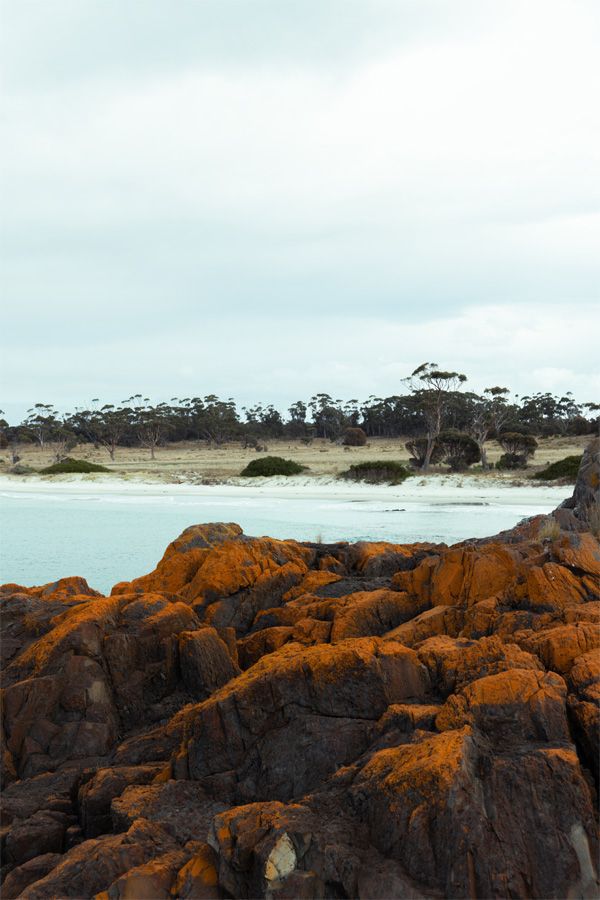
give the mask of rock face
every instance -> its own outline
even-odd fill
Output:
[[[562,527],[577,530],[584,530],[591,527],[597,534],[600,529],[600,436],[590,442],[583,455],[572,497],[565,501],[554,514],[560,523]]]
[[[581,491],[573,509],[579,525],[539,544],[524,527],[492,539],[459,545],[311,544],[245,537],[237,525],[194,525],[171,544],[155,571],[100,597],[81,579],[66,579],[39,589],[6,585],[0,594],[3,635],[3,896],[30,898],[282,898],[597,897],[598,733],[600,718],[600,547],[580,511],[590,507]]]

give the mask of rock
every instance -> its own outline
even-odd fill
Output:
[[[61,861],[62,857],[60,853],[48,853],[30,859],[10,872],[2,885],[2,895],[5,900],[11,900],[20,896],[27,887],[43,878]]]
[[[179,637],[179,657],[183,682],[193,696],[200,699],[208,696],[241,672],[240,668],[232,659],[226,644],[223,642],[214,628],[205,628],[192,632],[180,632]]]
[[[64,837],[66,828],[64,816],[56,816],[44,811],[38,811],[26,820],[13,825],[6,839],[6,853],[7,861],[14,865],[20,865],[36,857],[48,854],[58,854],[63,852]]]
[[[221,895],[218,885],[218,858],[214,850],[207,844],[199,844],[191,857],[179,871],[171,891],[180,900],[217,900]]]
[[[98,770],[79,788],[78,797],[79,815],[84,834],[88,838],[95,837],[112,830],[111,805],[114,798],[119,797],[129,785],[145,785],[149,783],[158,775],[162,768],[161,762],[139,766],[115,766]]]
[[[598,510],[600,506],[600,438],[596,437],[589,444],[584,452],[578,473],[574,490],[572,497],[565,501],[554,514],[563,527],[575,527],[583,530],[590,528],[592,520],[595,514],[595,528],[598,529]],[[560,515],[568,512],[570,516]]]
[[[26,900],[47,900],[51,897],[91,898],[102,891],[106,891],[122,875],[165,853],[179,849],[174,841],[158,827],[139,819],[127,833],[100,837],[80,844],[67,852],[49,874],[29,886],[20,896]]]
[[[114,829],[116,832],[129,830],[139,818],[158,825],[161,829],[173,836],[181,845],[190,840],[205,842],[214,817],[224,809],[224,805],[211,799],[200,784],[195,782],[170,780],[164,783],[141,786],[137,785],[128,787],[121,795],[113,800],[111,809]]]
[[[0,589],[2,641],[3,895],[43,899],[72,896],[80,898],[227,897],[302,898],[597,897],[597,792],[600,715],[600,545],[576,506],[563,510],[576,524],[552,541],[539,542],[536,519],[493,538],[455,545],[313,544],[245,537],[237,525],[194,525],[171,544],[154,572],[114,588],[111,597],[98,596],[82,579],[66,579],[34,589],[10,585]]]
[[[223,791],[224,776],[231,795],[242,802],[253,797],[286,799],[308,791],[327,775],[366,749],[374,723],[390,704],[408,698],[423,699],[429,687],[427,673],[414,652],[394,642],[373,638],[364,638],[338,644],[304,648],[289,644],[261,660],[245,673],[188,713],[187,736],[179,766],[192,777]]]
[[[566,715],[566,702],[567,688],[562,678],[554,673],[544,673],[527,669],[511,669],[484,677],[470,683],[450,697],[436,718],[437,729],[460,728],[468,723],[481,731],[492,745],[499,750],[516,745],[537,742],[569,743],[570,739]]]

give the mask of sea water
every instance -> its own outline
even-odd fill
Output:
[[[450,544],[472,537],[484,537],[514,526],[525,517],[550,511],[557,503],[543,495],[533,501],[497,504],[485,501],[436,503],[404,501],[395,496],[366,499],[273,496],[233,490],[224,496],[217,491],[200,496],[183,494],[137,495],[115,493],[72,493],[0,490],[0,583],[13,582],[27,586],[43,584],[71,575],[83,575],[92,587],[106,593],[118,581],[133,579],[154,569],[169,542],[192,524],[221,521],[238,523],[246,534],[311,541],[387,541],[406,543],[426,541]]]

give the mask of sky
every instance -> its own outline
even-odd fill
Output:
[[[1,0],[0,53],[2,58],[1,191],[1,406],[13,422],[37,401],[68,409],[96,398],[117,402],[139,392],[157,401],[214,393],[246,403],[269,400],[280,408],[322,390],[344,399],[402,393],[402,379],[426,359],[466,374],[471,391],[501,383],[520,395],[545,390],[586,401],[600,398],[600,5],[594,0],[235,0]]]

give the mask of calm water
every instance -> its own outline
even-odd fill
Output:
[[[60,497],[48,495],[0,493],[0,582],[14,582],[26,585],[43,584],[68,575],[83,575],[92,587],[106,592],[118,581],[132,579],[153,569],[170,541],[189,525],[214,521],[233,521],[239,523],[247,534],[306,540],[389,540],[399,542],[426,541],[452,543],[471,537],[483,537],[513,526],[524,517],[548,511],[557,504],[540,501],[534,505],[430,505],[423,503],[403,503],[369,500],[295,499],[258,496],[254,497],[124,497],[117,495]]]

